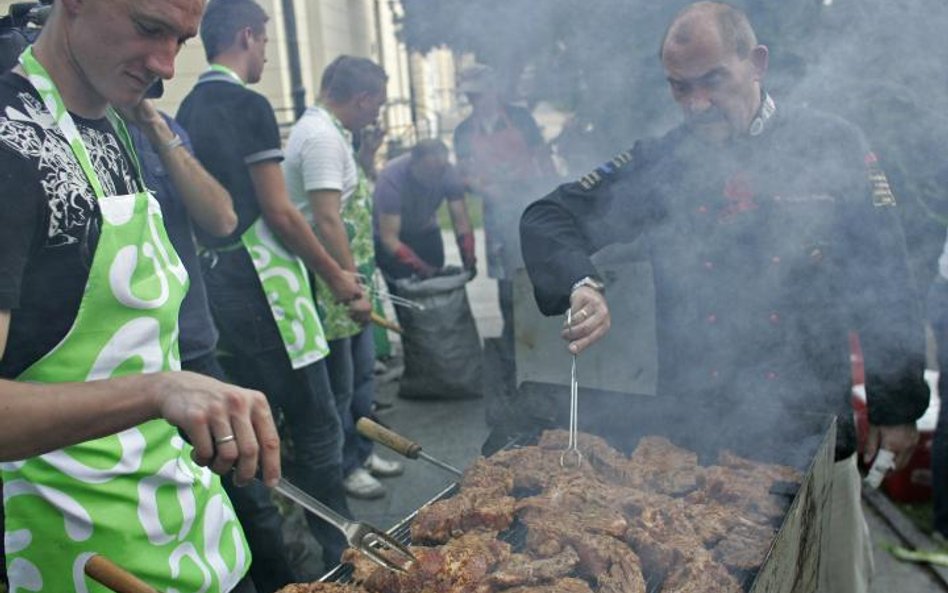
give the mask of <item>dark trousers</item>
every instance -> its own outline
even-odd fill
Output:
[[[346,476],[364,463],[372,451],[372,442],[358,434],[354,424],[361,418],[371,415],[375,392],[374,369],[375,354],[374,335],[371,326],[351,337],[331,341],[327,365],[329,377],[344,435],[343,456],[343,475]]]
[[[351,517],[343,485],[342,466],[342,431],[324,360],[293,370],[266,298],[258,284],[250,287],[237,286],[225,276],[226,267],[219,266],[204,270],[211,309],[220,333],[219,347],[229,355],[219,358],[228,376],[239,385],[264,392],[276,417],[282,416],[285,435],[292,444],[292,459],[284,459],[284,473],[295,484],[342,515]],[[327,568],[335,566],[347,544],[342,534],[326,522],[307,513],[307,521],[312,533],[323,549],[323,562]],[[242,251],[220,255],[222,261],[227,257],[246,257]]]
[[[932,473],[934,529],[948,538],[948,406],[944,403],[948,397],[948,281],[937,279],[932,284],[928,296],[928,317],[931,323],[935,338],[938,355],[939,376],[938,391],[943,403],[940,410],[932,445],[931,466]]]
[[[271,593],[297,580],[286,556],[282,530],[282,517],[271,498],[269,489],[259,482],[255,481],[241,487],[236,486],[228,475],[221,478],[224,488],[231,500],[238,518],[243,528],[251,551],[252,561],[249,574],[258,593]],[[181,361],[183,369],[209,376],[225,382],[230,382],[215,355],[211,353],[192,360]]]
[[[441,269],[444,265],[444,247],[440,227],[423,231],[400,233],[399,240],[414,251],[421,259],[436,269]],[[376,240],[375,244],[376,262],[378,266],[388,278],[396,279],[407,278],[413,274],[413,270],[408,266],[400,262],[382,245],[380,241]]]

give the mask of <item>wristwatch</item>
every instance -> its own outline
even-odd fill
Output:
[[[571,294],[581,287],[588,287],[602,294],[605,294],[605,284],[599,279],[593,276],[585,276],[573,284],[570,290]]]

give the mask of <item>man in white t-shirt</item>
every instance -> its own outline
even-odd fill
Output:
[[[333,61],[323,73],[319,103],[308,109],[292,129],[287,144],[284,171],[291,198],[311,223],[326,249],[343,269],[361,274],[368,282],[374,273],[375,265],[373,242],[371,193],[362,164],[369,167],[382,139],[378,133],[362,137],[358,162],[353,150],[353,134],[360,134],[378,118],[380,108],[385,102],[387,76],[382,68],[369,60],[344,55]],[[359,436],[354,429],[355,420],[370,414],[374,395],[374,341],[370,326],[371,304],[369,295],[345,305],[335,303],[328,295],[325,285],[316,278],[316,294],[321,316],[330,346],[328,361],[331,384],[345,432],[345,442],[343,451],[345,483],[349,495],[361,498],[377,498],[385,495],[384,487],[375,477],[401,474],[402,468],[399,463],[381,459],[372,452],[371,442]]]

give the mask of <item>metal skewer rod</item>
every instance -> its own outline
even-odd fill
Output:
[[[463,476],[463,471],[423,451],[421,445],[389,429],[366,417],[358,419],[356,425],[357,431],[363,436],[385,446],[409,459],[416,459],[420,458],[458,476]]]
[[[389,291],[376,287],[374,282],[369,278],[362,274],[357,273],[356,278],[360,285],[369,292],[380,298],[386,298],[391,302],[393,306],[399,306],[416,310],[421,311],[425,310],[425,306],[417,302],[394,294]]]
[[[560,464],[563,468],[568,466],[567,460],[571,458],[575,463],[576,469],[582,464],[582,455],[578,448],[578,383],[576,367],[577,365],[577,356],[574,352],[571,357],[570,402],[569,436],[567,449],[561,455]],[[567,310],[567,324],[571,336],[572,330],[572,313],[571,308]]]

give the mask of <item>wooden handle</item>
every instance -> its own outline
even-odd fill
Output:
[[[383,317],[374,311],[371,314],[371,318],[372,322],[379,326],[392,331],[402,336],[403,332],[401,327],[395,323]]]
[[[143,581],[103,556],[95,554],[85,565],[84,570],[86,575],[113,591],[117,593],[158,593],[158,591]]]
[[[408,458],[417,459],[422,447],[418,444],[380,425],[367,417],[363,417],[358,420],[356,424],[357,431],[363,436],[383,445]]]

